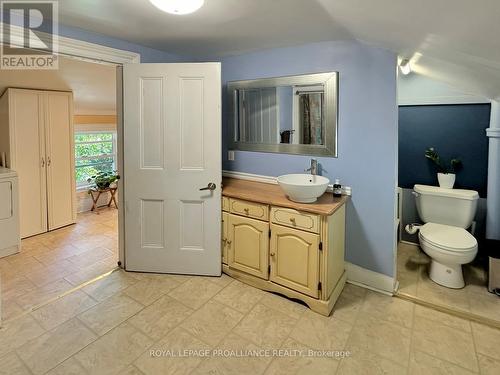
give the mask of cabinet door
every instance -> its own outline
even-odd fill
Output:
[[[319,280],[319,235],[272,224],[271,227],[271,236],[270,255],[271,263],[270,280],[276,283],[316,298],[319,296],[318,284]]]
[[[221,242],[222,258],[222,262],[223,264],[227,264],[228,260],[227,252],[227,248],[228,224],[228,215],[226,212],[222,212],[222,231]]]
[[[228,228],[228,239],[227,243],[228,249],[228,263],[229,267],[239,270],[264,279],[268,279],[269,223],[235,215],[229,213]]]
[[[28,90],[11,90],[9,94],[10,107],[8,112],[12,122],[13,142],[13,148],[11,155],[11,163],[10,167],[18,172],[19,186],[19,198],[20,232],[21,238],[27,237],[42,233],[47,231],[47,204],[46,181],[45,136],[43,112],[43,92]]]
[[[49,92],[45,94],[46,96],[46,125],[45,129],[46,135],[47,177],[48,215],[48,225],[49,231],[76,222],[75,197],[76,192],[74,170],[74,137],[72,115],[72,97],[71,93],[61,92]]]

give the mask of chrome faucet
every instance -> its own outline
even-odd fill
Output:
[[[309,168],[304,171],[311,171],[309,172],[313,175],[317,175],[318,173],[318,163],[317,159],[311,159],[311,161],[310,168]]]

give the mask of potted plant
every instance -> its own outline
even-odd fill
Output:
[[[115,182],[121,177],[115,172],[117,171],[111,172],[106,172],[100,171],[102,172],[99,172],[95,175],[87,179],[87,182],[92,185],[94,189],[103,190],[108,188],[112,185],[117,183]]]
[[[456,177],[456,173],[462,166],[462,161],[456,158],[451,159],[449,163],[443,163],[435,149],[431,147],[425,151],[425,157],[433,162],[436,167],[438,171],[437,176],[440,187],[452,189],[454,185]]]

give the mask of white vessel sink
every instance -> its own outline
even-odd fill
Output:
[[[330,181],[326,177],[308,174],[290,174],[286,175],[278,176],[277,180],[280,186],[290,200],[302,203],[312,203],[316,201],[318,197],[324,194]]]

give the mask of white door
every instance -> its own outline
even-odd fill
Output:
[[[210,275],[221,275],[220,231],[221,213],[221,82],[219,63],[201,63],[197,64],[135,64],[125,65],[123,71],[124,137],[124,178],[125,224],[125,269],[134,271]],[[215,184],[215,190],[200,190],[210,184]]]

